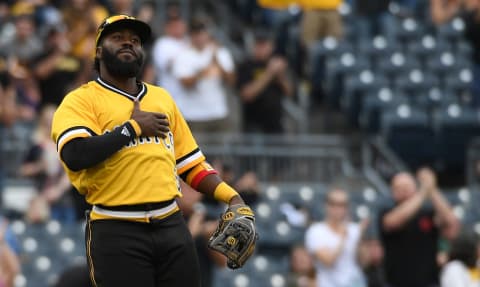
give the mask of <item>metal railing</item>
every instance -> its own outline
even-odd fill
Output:
[[[18,174],[18,170],[25,157],[27,152],[31,145],[31,133],[33,130],[32,124],[26,123],[18,123],[14,126],[9,128],[1,127],[0,125],[0,136],[2,140],[0,142],[0,166],[7,177],[14,177]]]
[[[237,175],[247,171],[254,171],[260,181],[305,182],[331,182],[340,177],[349,177],[354,173],[354,169],[349,158],[345,138],[338,136],[293,135],[271,136],[256,134],[221,134],[217,135],[196,135],[199,145],[209,161],[219,160],[230,166]]]
[[[480,186],[480,137],[476,137],[469,145],[467,150],[466,169],[467,185],[473,190],[478,190]]]
[[[401,171],[408,171],[408,167],[389,149],[380,137],[375,137],[365,140],[362,146],[362,170],[367,179],[375,185],[377,189],[385,193],[389,190],[387,183],[394,174]]]

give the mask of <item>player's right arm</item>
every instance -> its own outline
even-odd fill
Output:
[[[82,112],[77,112],[79,125],[67,129],[57,136],[55,126],[56,122],[54,117],[53,138],[56,140],[59,153],[62,160],[69,169],[73,171],[77,171],[91,167],[105,160],[125,146],[133,139],[139,136],[156,136],[165,137],[165,133],[169,131],[167,118],[164,114],[140,111],[140,104],[135,101],[131,118],[111,132],[99,135],[87,126],[82,126]],[[59,107],[59,115],[63,112],[62,107]],[[68,102],[64,108],[69,111]],[[76,107],[77,111],[82,109]],[[75,118],[75,114],[74,116],[69,118]],[[57,122],[61,120],[57,119]]]
[[[73,139],[64,145],[60,153],[60,157],[68,168],[73,171],[79,171],[93,166],[104,161],[119,150],[137,136],[133,122],[127,122],[109,133],[97,136]]]

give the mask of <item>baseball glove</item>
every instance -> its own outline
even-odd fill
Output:
[[[254,223],[255,220],[253,211],[246,205],[239,204],[230,206],[221,216],[219,224],[216,230],[209,240],[208,247],[221,253],[227,257],[227,266],[231,269],[236,269],[242,267],[254,251],[256,242],[258,239],[258,235]]]

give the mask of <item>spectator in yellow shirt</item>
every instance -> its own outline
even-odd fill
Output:
[[[343,1],[341,0],[299,0],[298,3],[304,11],[301,27],[302,27],[302,42],[307,48],[319,40],[329,36],[337,38],[341,37],[343,33],[343,25],[341,16],[338,10]]]

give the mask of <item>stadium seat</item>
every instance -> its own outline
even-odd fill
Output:
[[[456,17],[454,18],[448,22],[443,24],[444,25],[437,26],[437,35],[440,39],[453,43],[462,40],[464,36],[465,27],[465,23],[461,17]]]
[[[434,115],[434,124],[437,131],[437,135],[436,146],[438,146],[438,157],[441,161],[445,169],[458,172],[463,171],[465,167],[467,146],[474,137],[480,135],[480,120],[478,111],[472,108],[461,106],[457,104],[454,104],[444,108]]]
[[[60,273],[65,267],[78,262],[82,262],[86,264],[84,237],[80,224],[64,225],[55,221],[51,221],[45,224],[28,224],[18,220],[13,223],[12,228],[19,237],[22,245],[22,271],[25,281],[25,286],[40,287],[52,286]],[[21,277],[19,280],[24,281]],[[65,228],[68,226],[72,228]]]
[[[350,123],[355,126],[358,126],[359,122],[359,116],[361,109],[362,111],[364,96],[380,89],[381,87],[388,86],[388,79],[379,73],[375,74],[370,70],[363,70],[358,74],[347,77],[345,84],[345,90],[342,99],[342,108],[346,113]]]
[[[218,204],[214,202],[205,201],[207,202],[201,202],[196,205],[196,208],[198,208],[202,210],[205,214],[206,218],[211,219],[218,219],[220,215],[225,209],[225,205],[221,204]],[[255,209],[255,207],[254,203],[250,206]]]
[[[457,56],[460,56],[464,58],[469,59],[472,57],[473,52],[473,48],[471,44],[464,39],[462,39],[454,43],[453,50]]]
[[[354,47],[349,41],[339,40],[333,37],[327,37],[320,40],[315,43],[312,49],[313,60],[318,60],[321,58],[330,58],[337,57],[342,54],[349,52],[351,53],[354,51]]]
[[[235,271],[232,272],[226,268],[215,268],[213,272],[212,279],[212,287],[221,287],[223,286],[230,287],[234,286],[232,280],[234,279],[232,279],[234,275]],[[243,280],[248,282],[244,285],[248,287],[249,280],[248,275],[242,275],[246,277],[247,278]],[[244,273],[242,270],[242,274]],[[249,264],[248,261],[247,264]]]
[[[259,229],[263,229],[267,230],[271,229],[272,222],[286,220],[286,218],[284,214],[280,212],[282,202],[277,200],[262,200],[254,207],[254,211],[256,215],[256,224]]]
[[[244,271],[243,269],[237,270],[231,271],[233,270],[222,269],[224,270],[216,270],[214,277],[213,287],[267,287],[271,286],[276,287],[286,287],[286,280],[284,277],[286,273],[269,273],[271,272],[256,273]],[[250,263],[248,261],[247,265]]]
[[[384,75],[389,79],[392,80],[400,75],[405,73],[410,70],[416,69],[420,69],[421,67],[420,63],[415,57],[411,57],[401,52],[396,51],[392,53],[384,55],[384,57],[381,57],[376,63],[376,71]]]
[[[369,69],[371,65],[370,61],[364,57],[358,56],[350,52],[340,54],[339,58],[332,58],[327,61],[325,80],[325,86],[327,93],[327,100],[329,105],[336,108],[340,107],[340,95],[342,95],[344,91],[344,84],[346,76],[356,74],[363,70]],[[319,78],[315,78],[313,84],[314,82],[324,80]]]
[[[20,219],[16,219],[12,221],[11,221],[10,225],[11,229],[13,232],[19,239],[23,237],[26,231],[26,228],[27,226],[24,220]]]
[[[400,74],[394,81],[394,89],[399,90],[409,95],[413,95],[427,91],[432,87],[437,87],[440,83],[439,79],[434,75],[430,73],[425,73],[421,71],[423,70],[417,69],[412,69],[404,74]]]
[[[422,22],[416,20],[415,18],[407,17],[401,21],[400,25],[396,25],[396,30],[395,32],[397,40],[402,43],[405,44],[411,43],[419,40],[421,36],[425,34],[425,28]]]
[[[355,21],[357,20],[357,17],[350,17],[346,22],[344,18],[344,24],[343,37],[347,42],[352,43],[356,43],[361,40],[366,38],[369,35],[365,35],[365,33],[359,33],[358,29],[356,29]]]
[[[435,151],[434,132],[430,124],[429,118],[426,111],[406,105],[401,105],[395,110],[383,113],[381,119],[381,134],[390,148],[411,168],[414,169],[422,165],[430,164],[434,161]]]
[[[451,44],[445,41],[437,39],[432,35],[426,33],[419,41],[415,41],[407,44],[406,49],[406,54],[416,57],[420,61],[427,59],[431,55],[438,54],[439,51],[452,51]]]
[[[57,238],[57,253],[69,263],[75,256],[81,256],[84,254],[85,250],[85,244],[84,240],[78,240],[77,238],[65,237],[61,236],[58,240]]]
[[[461,206],[466,207],[469,205],[470,199],[470,194],[467,188],[459,188],[461,189],[454,188],[451,188],[447,189],[441,189],[442,193],[448,201],[452,206]]]
[[[280,272],[282,273],[288,271],[288,258],[287,254],[280,256],[271,255],[267,253],[260,253],[262,254],[257,253],[251,257],[245,266],[244,265],[244,270],[252,274],[271,273]]]
[[[231,286],[235,287],[240,286],[259,286],[257,287],[271,286],[270,279],[273,274],[286,274],[288,271],[289,259],[288,255],[289,251],[279,254],[273,255],[268,252],[264,253],[264,252],[259,253],[259,248],[257,250],[241,269],[232,270],[225,268],[214,268],[213,281],[212,287],[220,287]]]
[[[438,87],[432,87],[424,93],[420,93],[413,96],[411,101],[414,105],[429,111],[429,112],[433,112],[440,108],[453,104],[459,104],[459,99],[455,95],[455,94],[448,90],[442,89]]]
[[[381,192],[375,188],[369,185],[367,185],[362,188],[362,192],[361,192],[365,203],[369,204],[370,205],[377,205],[379,201],[381,198]]]
[[[284,189],[277,184],[267,184],[269,185],[262,186],[261,189],[263,192],[261,193],[261,197],[262,201],[271,202],[278,202],[282,193],[282,189]]]
[[[452,92],[460,97],[464,96],[464,94],[470,94],[471,89],[473,82],[473,72],[468,66],[464,66],[464,67],[457,69],[452,70],[444,79],[444,89]]]
[[[358,45],[358,51],[359,55],[366,56],[372,61],[374,61],[387,55],[391,54],[398,49],[398,44],[389,42],[388,39],[383,36],[379,35],[380,36],[376,36],[372,39],[365,40],[361,41]]]
[[[287,281],[286,272],[282,273],[264,273],[259,276],[257,286],[268,287],[287,287],[288,285]]]
[[[381,116],[384,111],[390,111],[402,104],[408,104],[408,97],[400,92],[393,91],[388,87],[382,87],[379,89],[371,93],[366,96],[363,102],[363,106],[360,115],[360,125],[364,131],[365,131],[369,134],[374,134],[379,133]]]
[[[353,53],[354,49],[351,43],[344,41],[340,41],[335,38],[331,37],[327,37],[326,39],[320,40],[315,44],[310,52],[311,72],[312,78],[315,84],[315,80],[321,80],[324,78],[326,71],[326,64],[330,59],[334,59],[346,53]]]
[[[36,273],[24,273],[25,279],[25,281],[23,281],[25,287],[49,287],[54,285],[51,285],[48,279],[45,275]]]
[[[308,207],[316,205],[323,197],[327,188],[322,184],[294,184],[284,183],[273,186],[273,188],[278,188],[278,194],[274,194],[276,193],[275,189],[271,190],[272,186],[265,188],[265,196],[264,200],[275,200],[281,203],[289,203],[296,206]]]
[[[75,222],[77,223],[69,224],[62,224],[61,231],[61,235],[64,236],[74,238],[78,238],[83,239],[84,235],[85,227],[85,222]]]
[[[50,237],[47,233],[45,229],[45,225],[43,224],[33,224],[27,223],[24,234],[19,239],[24,240],[28,238],[32,238],[38,241],[45,241],[50,239]]]
[[[258,242],[259,248],[272,248],[281,249],[286,251],[294,244],[298,243],[303,242],[304,228],[299,228],[291,226],[286,220],[271,220],[269,225],[263,227],[259,233],[261,235]]]
[[[450,74],[470,66],[468,59],[456,55],[452,52],[448,51],[444,51],[437,54],[432,55],[428,58],[426,68],[431,72],[443,78],[448,77]]]

